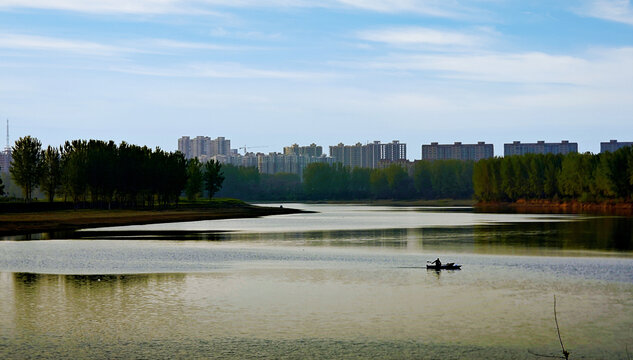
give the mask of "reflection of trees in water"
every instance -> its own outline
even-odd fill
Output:
[[[113,274],[97,275],[56,275],[28,273],[13,273],[14,284],[17,286],[34,286],[40,283],[60,283],[75,286],[83,286],[90,285],[96,282],[101,285],[132,284],[142,284],[168,282],[180,281],[184,281],[186,274],[142,274],[120,275]]]
[[[132,337],[143,333],[139,329],[157,327],[171,313],[186,306],[187,283],[185,274],[109,275],[46,275],[23,273],[13,273],[12,278],[12,299],[8,301],[12,306],[12,319],[7,321],[20,337],[33,340],[36,344],[62,341],[74,344],[99,340],[103,337],[111,340],[120,336]]]
[[[476,245],[481,246],[493,247],[497,245],[520,247],[540,247],[570,250],[605,250],[628,251],[633,250],[633,218],[615,217],[596,217],[577,221],[561,222],[539,222],[517,223],[501,225],[482,225],[474,227]]]
[[[116,299],[161,288],[165,286],[176,289],[184,285],[186,274],[155,274],[121,275],[57,275],[22,273],[13,273],[14,296],[17,304],[33,304],[55,302],[61,305],[65,303],[81,302],[95,298],[105,298]]]

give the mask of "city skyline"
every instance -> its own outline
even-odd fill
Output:
[[[531,153],[540,154],[551,153],[555,154],[580,153],[586,153],[579,150],[577,142],[566,140],[551,142],[540,140],[533,142],[524,142],[517,140],[503,143],[503,150],[498,149],[495,152],[493,144],[480,141],[470,144],[457,141],[450,143],[431,142],[420,146],[419,158],[410,152],[407,154],[407,144],[398,140],[384,143],[380,140],[368,141],[364,143],[359,142],[347,144],[340,142],[335,145],[324,145],[329,148],[329,153],[323,152],[323,146],[313,142],[308,145],[301,145],[295,142],[281,149],[257,150],[246,151],[250,148],[245,147],[233,148],[230,139],[221,135],[214,139],[207,135],[198,135],[194,137],[185,135],[177,139],[177,150],[183,152],[186,158],[198,157],[200,159],[207,159],[214,155],[229,156],[240,156],[248,154],[264,154],[308,156],[316,157],[325,156],[337,157],[332,153],[342,152],[338,158],[348,158],[344,161],[349,165],[354,162],[361,163],[360,156],[360,149],[373,146],[380,146],[383,150],[379,151],[384,158],[391,161],[406,160],[440,160],[444,159],[477,160],[493,157],[501,157]],[[600,141],[600,151],[590,153],[596,154],[608,151],[612,152],[622,147],[633,146],[633,142],[614,139],[607,141]],[[208,148],[207,152],[199,150],[191,150],[197,146],[188,145],[196,142],[207,141],[208,145],[197,145],[199,149]],[[211,145],[218,142],[224,143],[224,146]],[[359,153],[355,155],[351,154],[355,147]],[[255,146],[254,148],[268,148],[268,146]],[[356,156],[360,159],[352,160]],[[244,150],[243,154],[238,150]]]
[[[414,150],[427,143],[475,143],[484,140],[500,150],[506,142],[555,142],[565,138],[578,143],[579,152],[599,152],[601,142],[633,133],[633,5],[627,0],[575,0],[563,2],[480,1],[296,0],[285,1],[157,0],[90,2],[75,0],[52,0],[0,1],[0,119],[11,119],[12,140],[30,134],[46,145],[58,145],[69,139],[103,139],[175,150],[174,134],[220,133],[246,147],[263,146],[279,150],[289,142],[335,144],[398,139]],[[418,155],[409,151],[410,160]]]

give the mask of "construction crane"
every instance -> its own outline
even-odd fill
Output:
[[[244,149],[244,155],[246,155],[247,151],[247,149],[262,148],[268,147],[268,145],[250,146],[244,145],[244,146],[237,148],[240,150]]]

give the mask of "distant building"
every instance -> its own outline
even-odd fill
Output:
[[[225,137],[217,137],[216,139],[210,140],[209,151],[209,156],[220,155],[231,156],[231,145],[230,140],[225,139]]]
[[[437,142],[433,142],[429,145],[422,145],[422,160],[446,160],[451,159],[464,161],[469,160],[477,161],[483,159],[494,157],[494,149],[493,144],[485,144],[485,142],[479,142],[476,144],[463,144],[460,142],[456,142],[453,144],[438,144]]]
[[[12,159],[12,154],[10,146],[9,148],[5,148],[5,150],[1,152],[0,153],[0,172],[4,173],[8,173]]]
[[[564,139],[561,143],[546,143],[543,141],[537,141],[537,143],[522,143],[519,141],[515,141],[512,143],[508,143],[504,144],[504,156],[531,154],[559,154],[578,153],[578,143],[571,143]]]
[[[261,174],[293,173],[302,177],[305,169],[310,163],[321,163],[334,164],[334,159],[323,155],[319,156],[299,155],[287,155],[275,152],[269,154],[249,152],[243,155],[235,153],[228,155],[214,155],[209,158],[217,161],[223,164],[228,164],[240,167],[256,167]]]
[[[334,158],[336,162],[342,163],[344,165],[352,168],[356,167],[371,168],[378,168],[381,161],[386,160],[396,162],[406,160],[406,144],[400,143],[397,139],[390,143],[382,144],[379,140],[365,145],[358,143],[354,145],[344,145],[342,142],[335,146],[330,146],[330,157]]]
[[[224,155],[215,155],[209,158],[224,164],[228,164],[240,167],[258,167],[258,160],[257,156],[260,155],[250,152],[243,155],[234,152],[230,156]]]
[[[395,162],[406,160],[406,144],[402,143],[401,144],[398,140],[394,140],[390,143],[384,144],[380,144],[381,153],[380,156],[380,160],[386,160],[390,161]]]
[[[178,151],[179,151],[188,159],[192,157],[191,154],[191,141],[189,136],[182,136],[182,137],[178,139]]]
[[[363,150],[363,146],[361,143],[357,143],[354,145],[345,145],[342,143],[337,144],[339,145],[329,147],[330,157],[334,158],[336,162],[340,162],[345,166],[353,168],[356,167],[362,167]]]
[[[619,142],[616,140],[611,140],[608,142],[601,142],[600,145],[600,153],[609,152],[614,152],[619,149],[623,147],[633,146],[633,142]]]
[[[266,155],[261,153],[257,154],[257,166],[260,173],[265,174],[288,173],[298,174],[302,179],[305,168],[312,163],[321,163],[334,164],[334,158],[323,156],[295,155],[294,154],[288,155],[273,152]]]
[[[290,146],[284,148],[284,155],[293,155],[308,156],[319,157],[323,155],[323,150],[322,146],[318,146],[313,143],[308,146],[299,146],[298,144],[294,144]]]
[[[233,151],[230,147],[230,140],[228,140],[223,137],[219,137],[213,140],[207,136],[197,136],[193,139],[188,136],[182,136],[178,141],[178,151],[182,152],[187,159],[197,158],[203,162],[208,160],[217,155],[223,155],[228,156],[237,151]]]

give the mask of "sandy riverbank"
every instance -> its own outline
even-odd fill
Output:
[[[53,232],[102,227],[161,223],[195,221],[234,218],[246,218],[297,213],[303,212],[302,210],[274,207],[256,206],[245,204],[238,206],[204,208],[206,207],[188,207],[184,206],[176,209],[158,210],[102,210],[98,209],[64,210],[11,213],[0,213],[0,235],[12,235],[45,232]]]

